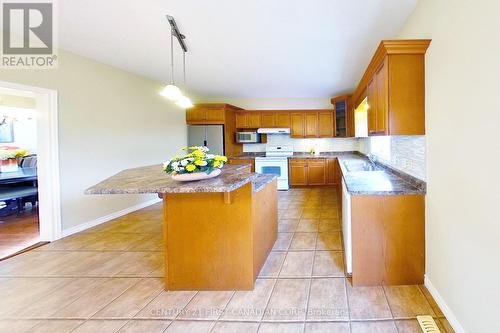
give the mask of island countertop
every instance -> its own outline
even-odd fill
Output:
[[[123,170],[115,175],[87,189],[84,194],[134,194],[157,193],[190,193],[213,192],[231,192],[250,182],[252,183],[254,192],[258,192],[267,184],[274,180],[277,176],[262,175],[254,173],[243,172],[251,166],[249,165],[231,165],[227,164],[222,168],[220,176],[213,178],[199,181],[183,182],[176,181],[163,171],[161,165],[154,165]]]

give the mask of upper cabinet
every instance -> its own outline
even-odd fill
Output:
[[[233,106],[229,104],[213,103],[208,103],[206,104],[197,104],[193,107],[186,110],[186,123],[195,125],[216,124],[225,124],[227,116],[227,112],[231,112],[236,110],[240,110],[240,108]]]
[[[424,57],[431,40],[386,40],[381,42],[350,101],[353,106],[358,106],[366,97],[368,105],[368,135],[425,135],[425,112],[424,108],[425,100],[425,66]]]
[[[333,111],[324,109],[326,110],[297,110],[290,113],[290,124],[291,132],[290,136],[293,138],[307,138],[330,137],[334,137],[333,122]]]
[[[345,95],[332,98],[331,101],[334,110],[334,137],[350,137],[354,136],[354,119],[353,110],[349,102],[351,95]]]
[[[255,129],[261,127],[261,113],[256,111],[252,111],[248,112],[237,112],[236,115],[236,128],[240,129],[249,128]]]

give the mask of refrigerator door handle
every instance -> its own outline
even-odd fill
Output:
[[[204,145],[206,148],[207,144],[207,140],[204,140]]]

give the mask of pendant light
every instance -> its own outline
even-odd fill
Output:
[[[175,85],[174,80],[174,69],[173,48],[173,33],[172,31],[170,36],[171,58],[171,77],[170,84],[166,85],[161,91],[160,94],[173,102],[177,102],[183,95],[180,89]]]
[[[190,99],[187,97],[183,95],[176,101],[176,103],[179,107],[186,108],[186,109],[189,108],[193,107],[193,105]],[[186,65],[185,57],[186,53],[187,52],[183,51],[183,78],[184,88],[186,85]]]
[[[160,92],[160,94],[175,103],[180,107],[185,108],[189,108],[193,107],[191,100],[187,97],[183,95],[182,91],[175,85],[174,78],[174,70],[173,41],[173,37],[176,37],[183,51],[183,70],[184,88],[186,85],[186,80],[185,57],[187,50],[187,48],[183,40],[185,36],[181,34],[172,16],[167,15],[167,20],[169,21],[171,28],[170,40],[171,56],[171,77],[170,84],[166,85]]]

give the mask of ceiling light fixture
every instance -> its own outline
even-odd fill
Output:
[[[173,17],[167,14],[167,19],[169,22],[171,29],[170,39],[171,71],[171,78],[170,83],[163,88],[160,92],[160,96],[161,95],[175,103],[179,106],[183,108],[189,108],[193,106],[191,100],[183,94],[181,90],[175,85],[174,78],[174,72],[173,37],[176,37],[183,51],[183,65],[184,87],[186,83],[185,56],[187,48],[184,42],[185,37],[179,30]]]

